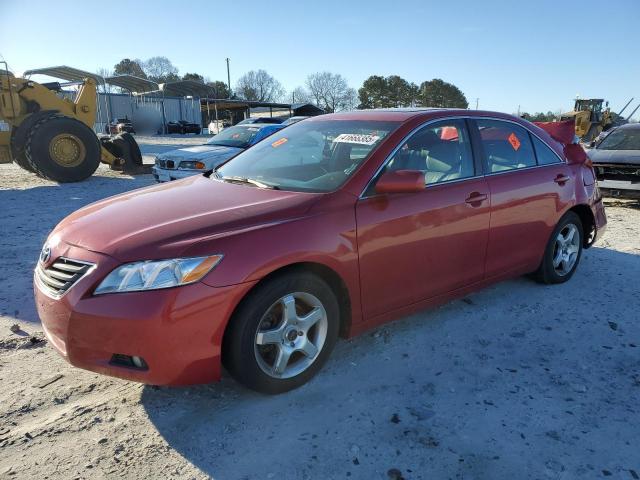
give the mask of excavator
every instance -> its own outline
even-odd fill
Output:
[[[81,78],[86,73],[86,78],[70,82],[39,83],[27,78],[16,77],[9,70],[6,62],[0,62],[0,90],[0,164],[13,162],[21,167],[42,177],[61,183],[82,181],[93,174],[101,162],[109,165],[112,169],[134,174],[143,172],[141,152],[133,136],[128,133],[116,135],[97,135],[93,129],[98,109],[97,76],[68,67],[34,70],[30,72],[55,72],[57,68],[64,72],[76,72],[76,78]],[[75,98],[71,99],[62,93],[64,87],[77,87]]]

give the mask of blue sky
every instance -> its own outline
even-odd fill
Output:
[[[144,1],[111,3],[79,1],[0,0],[0,53],[18,74],[29,68],[64,64],[92,71],[112,66],[124,57],[144,59],[164,54],[183,72],[197,72],[212,79],[226,80],[225,57],[231,58],[232,85],[247,70],[263,68],[275,77],[289,90],[304,83],[307,74],[325,70],[345,75],[351,86],[357,89],[368,76],[397,74],[414,83],[439,77],[460,87],[473,107],[477,97],[481,108],[508,112],[523,111],[568,110],[575,96],[605,97],[617,112],[632,95],[640,102],[640,65],[638,49],[640,42],[640,0],[593,1],[589,0],[483,1],[460,0],[450,1],[287,1]]]

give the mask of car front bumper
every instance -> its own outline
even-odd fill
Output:
[[[34,277],[34,293],[36,305],[46,337],[55,349],[72,365],[98,373],[154,385],[181,385],[205,383],[219,380],[221,375],[221,347],[224,329],[236,305],[254,284],[253,282],[218,288],[200,282],[180,287],[152,291],[97,295],[91,295],[96,286],[118,263],[111,257],[69,246],[63,256],[94,263],[97,267],[74,285],[60,298],[54,298],[43,288],[38,279]],[[114,362],[114,355],[134,356],[143,358],[148,368],[143,369]]]
[[[152,173],[156,181],[161,182],[166,182],[181,179],[200,174],[204,173],[204,170],[195,170],[175,169],[171,169],[161,168],[156,165],[152,166]]]

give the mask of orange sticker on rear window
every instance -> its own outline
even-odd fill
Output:
[[[272,143],[272,147],[275,148],[287,142],[288,140],[288,139],[284,137]]]
[[[516,133],[511,133],[508,138],[509,143],[510,143],[514,150],[516,150],[516,151],[520,148],[521,144],[520,140],[518,138],[515,134]]]

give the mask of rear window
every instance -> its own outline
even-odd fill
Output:
[[[535,166],[536,161],[532,145],[527,130],[513,123],[496,120],[485,120],[481,119],[476,121],[480,134],[482,146],[485,154],[486,171],[490,173],[496,173]]]

